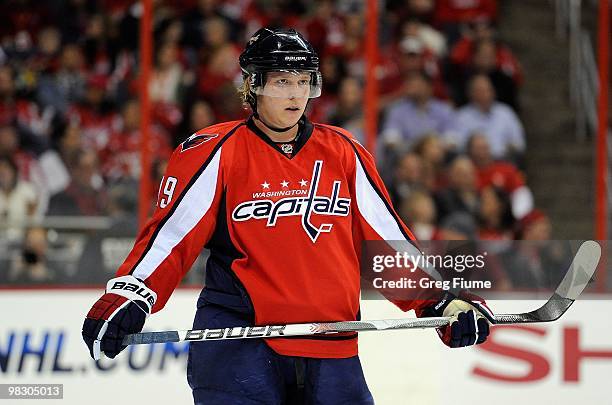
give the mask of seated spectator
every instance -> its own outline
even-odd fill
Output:
[[[102,162],[102,171],[108,182],[113,183],[121,180],[136,179],[140,177],[141,166],[140,159],[141,143],[140,120],[140,109],[138,101],[132,99],[123,106],[121,117],[116,129],[111,135],[107,146],[99,155]],[[172,152],[172,147],[167,133],[157,126],[151,126],[149,132],[149,143],[152,161],[158,158],[168,158]]]
[[[46,208],[47,201],[48,197],[47,176],[44,172],[39,161],[33,153],[20,147],[20,137],[15,126],[8,125],[4,126],[0,125],[0,157],[7,157],[14,161],[18,168],[19,179],[31,183],[39,191],[38,196],[42,205],[38,208]]]
[[[437,240],[448,241],[473,241],[477,239],[477,225],[473,216],[466,212],[460,211],[456,211],[448,215],[447,215],[439,222],[438,233],[436,234]]]
[[[397,85],[398,81],[404,82],[409,77],[420,74],[423,72],[431,79],[432,85],[433,97],[444,100],[448,99],[448,92],[442,76],[441,68],[438,60],[434,54],[426,48],[423,42],[418,37],[408,36],[399,41],[397,55],[395,58],[398,62],[398,77],[393,79],[393,85],[397,92],[389,94],[396,97],[405,95],[405,87]]]
[[[536,208],[534,209],[526,215],[519,221],[517,229],[516,239],[534,241],[547,241],[551,239],[552,231],[551,223],[549,217],[542,211]]]
[[[48,284],[57,281],[59,271],[48,263],[47,254],[48,250],[47,229],[38,228],[30,228],[26,231],[20,256],[13,262],[13,266],[10,271],[9,282],[15,284],[31,285],[34,284]]]
[[[447,181],[445,168],[444,166],[447,153],[445,146],[438,134],[434,133],[428,133],[415,144],[412,150],[422,159],[423,166],[421,180],[426,189],[433,192],[446,186]]]
[[[350,76],[343,79],[341,82],[336,106],[331,111],[326,121],[331,125],[338,126],[350,131],[360,143],[365,143],[365,137],[363,123],[363,95],[362,86],[359,80]]]
[[[410,18],[403,24],[401,36],[403,38],[407,38],[411,37],[420,40],[426,50],[430,52],[438,59],[444,58],[447,52],[446,39],[441,33],[419,19],[417,18]]]
[[[71,181],[66,189],[52,197],[49,204],[48,215],[54,216],[70,216],[74,215],[93,216],[104,215],[107,203],[103,180],[99,173],[98,159],[95,152],[91,150],[86,150],[79,153],[74,159],[69,166],[71,177]]]
[[[435,0],[387,0],[385,3],[386,7],[394,18],[397,21],[401,22],[410,19],[417,19],[425,23],[430,25],[433,23],[433,19],[435,7]]]
[[[192,105],[188,116],[189,122],[189,127],[187,131],[179,136],[182,139],[177,139],[178,143],[184,141],[186,137],[202,129],[212,125],[217,122],[216,118],[210,104],[204,100],[197,100]]]
[[[510,158],[514,155],[521,154],[525,151],[525,136],[523,127],[518,117],[511,108],[502,103],[495,101],[495,91],[489,78],[484,75],[476,75],[469,81],[469,91],[470,103],[458,110],[454,127],[452,133],[452,140],[460,150],[465,150],[470,135],[477,132],[485,134],[490,145],[493,158],[498,159]]]
[[[51,128],[51,122],[55,114],[52,107],[45,107],[41,106],[24,96],[25,91],[24,84],[20,85],[23,89],[19,90],[16,83],[19,72],[6,65],[0,67],[0,126],[13,125],[19,132],[21,136],[21,144],[37,154],[43,151],[48,145],[48,138]],[[27,79],[22,77],[21,80],[28,83]],[[31,83],[27,84],[31,86],[35,85]],[[25,74],[24,69],[21,74]],[[33,81],[31,77],[29,81]]]
[[[14,76],[13,70],[7,65],[2,65],[0,68],[0,125],[8,125],[14,123],[17,117],[17,113],[15,89]]]
[[[33,184],[19,179],[18,167],[14,161],[8,157],[0,157],[0,220],[7,223],[8,227],[6,231],[7,237],[12,240],[19,239],[22,235],[24,222],[36,217],[38,201],[38,196],[35,188]]]
[[[464,156],[458,156],[451,163],[448,172],[448,188],[438,191],[434,196],[438,213],[439,220],[443,222],[446,217],[454,213],[461,212],[468,214],[475,218],[478,209],[479,199],[479,195],[477,189],[476,169],[470,159]]]
[[[236,10],[237,16],[232,16],[227,10],[230,6],[228,1],[221,2],[214,0],[198,0],[196,1],[183,2],[188,6],[186,10],[181,13],[182,29],[183,33],[181,42],[188,47],[198,49],[202,47],[205,39],[203,35],[203,28],[206,21],[212,18],[221,18],[227,22],[231,39],[236,39],[236,33],[240,24],[232,17],[238,17],[240,13],[244,12],[244,8]],[[244,3],[237,6],[242,8]],[[174,1],[173,5],[177,4]]]
[[[385,144],[404,149],[408,148],[429,132],[436,132],[445,136],[452,127],[454,119],[454,112],[448,104],[433,98],[431,78],[423,72],[406,78],[406,89],[407,97],[390,107],[384,122],[382,136]]]
[[[417,190],[412,192],[400,205],[400,216],[409,227],[411,231],[418,240],[429,240],[436,239],[438,231],[436,224],[436,211],[434,202],[431,196],[426,192]]]
[[[170,104],[175,105],[180,104],[181,83],[184,71],[182,66],[178,58],[178,46],[174,43],[163,43],[157,52],[155,67],[152,73],[149,90],[151,101],[155,103]]]
[[[338,47],[328,47],[327,52],[328,55],[335,55],[341,57],[344,61],[348,75],[361,79],[365,78],[366,68],[364,56],[365,52],[364,45],[364,33],[365,29],[364,16],[362,13],[353,10],[343,17],[343,38]]]
[[[442,29],[451,44],[455,42],[459,37],[462,26],[476,19],[484,17],[491,21],[495,21],[497,17],[497,0],[473,0],[469,1],[461,0],[437,0],[434,12],[434,17],[435,25]]]
[[[335,9],[335,2],[332,0],[316,0],[313,9],[313,15],[305,22],[305,34],[311,44],[320,55],[324,54],[328,48],[338,48],[341,44],[343,40],[342,26],[342,21]]]
[[[538,209],[535,209],[520,220],[517,229],[517,238],[523,241],[517,244],[517,252],[505,259],[509,274],[515,286],[535,290],[548,290],[557,286],[563,277],[573,257],[571,245],[568,241],[559,241],[551,240],[551,224],[548,216]]]
[[[72,125],[78,125],[81,129],[81,136],[84,147],[94,150],[98,152],[104,148],[108,142],[113,126],[116,122],[117,118],[112,101],[108,99],[106,90],[108,82],[108,78],[102,75],[90,75],[87,79],[87,85],[85,88],[84,98],[77,103],[71,105],[66,115],[67,119],[72,121]]]
[[[490,244],[484,245],[478,241],[478,230],[476,222],[473,216],[465,212],[458,211],[448,216],[439,225],[438,232],[434,235],[434,239],[440,241],[448,241],[445,243],[439,242],[433,245],[439,249],[444,248],[446,249],[440,254],[467,257],[481,255],[485,256],[485,271],[475,271],[475,268],[467,269],[461,275],[467,279],[471,280],[490,281],[493,289],[497,291],[509,291],[512,285],[501,263],[495,255],[489,255]],[[442,268],[447,271],[444,275],[450,278],[455,273],[455,268]]]
[[[495,161],[492,156],[487,138],[484,134],[475,133],[470,139],[468,143],[468,155],[472,160],[476,167],[478,179],[478,186],[479,190],[489,186],[503,189],[510,196],[512,212],[515,219],[519,219],[528,213],[533,209],[533,196],[531,191],[525,182],[524,176],[516,166],[509,162],[505,161]]]
[[[461,74],[469,69],[471,63],[474,57],[475,49],[478,43],[491,41],[495,44],[496,56],[496,65],[497,69],[505,73],[511,77],[517,86],[521,86],[523,79],[522,68],[518,60],[509,47],[500,42],[497,38],[495,29],[487,18],[480,18],[468,24],[461,39],[455,44],[450,53],[449,58],[450,64]]]
[[[321,73],[324,78],[323,83],[323,89],[320,97],[310,100],[307,107],[307,115],[312,122],[319,122],[324,121],[336,104],[341,82],[348,76],[345,64],[342,58],[337,55],[330,55],[323,57],[320,61],[320,67]]]
[[[235,93],[234,79],[241,74],[238,62],[240,53],[238,49],[229,39],[229,28],[225,19],[219,18],[210,18],[205,22],[204,35],[205,43],[201,50],[201,66],[197,76],[199,77],[198,94],[209,102],[218,120],[234,119],[238,118],[242,112],[241,104],[237,101],[239,97],[229,97],[228,91]]]
[[[15,126],[0,126],[0,156],[10,157],[17,165],[20,179],[31,183],[37,191],[38,204],[37,205],[37,215],[42,215],[46,211],[50,195],[60,191],[68,185],[69,177],[67,171],[62,162],[60,156],[55,150],[47,149],[38,156],[23,148],[19,148],[20,140]]]
[[[423,163],[421,157],[415,153],[409,152],[401,157],[396,166],[393,177],[389,185],[388,190],[394,207],[400,207],[403,201],[409,197],[414,192],[424,188],[423,179]]]
[[[46,27],[45,27],[38,33],[37,38],[36,47],[31,62],[31,66],[37,75],[45,71],[55,71],[59,65],[59,58],[61,50],[62,40],[60,30],[56,27],[51,25]]]
[[[474,51],[469,65],[462,69],[458,69],[458,76],[453,81],[452,88],[453,86],[454,99],[457,105],[462,105],[466,103],[467,97],[465,86],[474,75],[486,75],[492,83],[496,96],[497,100],[510,106],[516,111],[519,111],[518,98],[518,86],[513,77],[511,71],[503,70],[505,66],[498,66],[497,59],[497,44],[492,40],[484,40],[477,42],[474,46]]]
[[[263,27],[295,27],[301,24],[300,14],[304,14],[305,10],[305,6],[302,1],[268,0],[253,0],[240,5],[241,9],[240,19],[246,26],[244,31],[248,34],[247,38],[259,29]]]
[[[53,146],[58,152],[65,166],[72,162],[74,158],[83,148],[83,144],[81,134],[81,128],[78,124],[78,122],[72,121],[59,121],[55,126],[52,136],[52,142]]]
[[[512,240],[513,236],[514,218],[512,214],[510,199],[509,195],[502,189],[492,186],[487,186],[480,191],[480,203],[478,217],[480,222],[479,233],[479,239],[486,240]]]
[[[89,70],[97,74],[110,75],[113,63],[113,59],[115,55],[115,46],[109,38],[112,34],[112,30],[109,19],[102,13],[89,15],[83,34],[84,34],[80,40],[83,45],[83,55]]]
[[[86,81],[86,72],[81,48],[76,44],[68,44],[62,48],[59,66],[56,72],[49,72],[42,76],[39,83],[37,98],[41,105],[46,106],[52,106],[57,111],[63,114],[67,112],[70,105],[79,101],[82,99]]]

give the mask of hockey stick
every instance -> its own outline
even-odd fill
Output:
[[[424,318],[393,319],[364,321],[346,321],[326,323],[313,323],[223,328],[215,329],[148,332],[127,335],[122,344],[127,345],[190,341],[204,341],[238,339],[301,336],[350,332],[374,331],[400,329],[433,328],[448,325],[450,318],[446,317],[428,317]],[[537,309],[526,313],[494,315],[493,324],[508,324],[542,322],[549,322],[559,319],[569,308],[582,292],[591,279],[597,267],[601,254],[601,247],[596,241],[585,241],[580,246],[566,274],[552,296],[544,305]]]

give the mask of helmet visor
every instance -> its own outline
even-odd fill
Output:
[[[320,96],[321,92],[322,80],[320,72],[315,71],[293,70],[278,70],[266,72],[258,81],[255,75],[264,73],[257,73],[251,77],[251,88],[254,94],[277,98],[315,98]]]

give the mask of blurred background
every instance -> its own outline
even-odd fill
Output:
[[[0,261],[0,315],[18,309],[0,329],[0,377],[19,378],[30,363],[33,375],[52,378],[64,376],[58,355],[69,336],[78,360],[87,354],[78,342],[81,318],[131,248],[140,224],[154,209],[156,191],[172,150],[195,131],[217,122],[247,118],[250,112],[241,104],[236,89],[242,79],[237,59],[250,35],[263,26],[295,28],[307,37],[320,54],[324,88],[321,97],[310,101],[307,114],[312,121],[341,126],[352,132],[375,156],[397,211],[420,240],[496,240],[509,253],[513,240],[556,240],[608,239],[608,138],[610,134],[609,78],[610,3],[605,0],[293,0],[1,0],[0,5]],[[548,287],[538,275],[551,252],[547,245],[532,244],[523,267],[534,277],[517,281],[511,270],[500,266],[498,290]],[[204,274],[205,251],[177,294],[188,315],[182,325],[188,327]],[[517,355],[532,380],[515,377],[500,380],[531,383],[555,374],[535,355]],[[568,352],[549,344],[555,356],[612,357],[606,350]],[[604,271],[588,291],[601,299],[612,288]],[[41,312],[39,305],[75,313],[58,323]],[[185,348],[169,345],[162,352],[184,362]],[[572,335],[560,326],[550,335],[567,344]],[[32,316],[47,326],[31,331],[22,322]],[[132,376],[139,368],[129,361],[125,373]],[[535,328],[525,333],[543,337],[546,331]],[[57,342],[55,355],[45,353]],[[567,386],[562,378],[551,387]],[[98,373],[112,372],[96,364]],[[169,320],[166,329],[181,326]],[[572,382],[580,394],[588,391]]]

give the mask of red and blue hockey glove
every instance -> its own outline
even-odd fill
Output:
[[[93,306],[87,315],[83,325],[82,336],[89,349],[91,357],[95,360],[99,360],[103,352],[108,358],[113,358],[125,348],[122,342],[125,335],[140,332],[144,325],[146,319],[151,312],[157,297],[156,293],[150,289],[141,281],[132,276],[123,276],[108,280],[106,292]]]
[[[451,317],[450,325],[436,329],[443,343],[452,348],[469,346],[483,343],[488,337],[490,324],[493,320],[493,313],[488,307],[483,299],[473,294],[462,291],[458,297],[448,292],[434,305],[427,308],[422,311],[420,316],[437,316]]]

